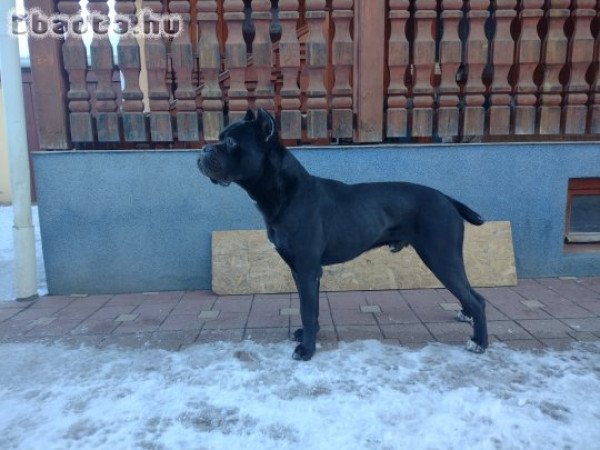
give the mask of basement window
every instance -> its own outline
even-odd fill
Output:
[[[566,220],[565,233],[565,247],[569,250],[600,250],[600,178],[580,178],[569,180],[568,186]]]

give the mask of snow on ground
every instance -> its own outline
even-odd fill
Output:
[[[11,206],[0,206],[0,301],[14,300],[14,248],[12,226],[13,228],[13,211]],[[47,295],[47,290],[45,272],[44,268],[39,227],[38,210],[36,205],[32,209],[32,214],[33,224],[35,228],[36,242],[37,275],[38,279],[38,291],[39,295]]]
[[[196,344],[179,353],[153,349],[106,349],[65,347],[61,344],[0,344],[0,449],[130,449],[134,448],[171,449],[462,449],[600,449],[600,344],[582,344],[568,351],[524,352],[494,344],[482,357],[455,347],[434,343],[418,351],[371,341],[340,344],[339,349],[319,351],[311,362],[299,363],[290,359],[292,343],[264,344],[249,342]]]

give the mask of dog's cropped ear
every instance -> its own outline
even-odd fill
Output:
[[[247,121],[251,121],[255,120],[255,116],[253,111],[250,109],[248,109],[244,117],[244,120]]]
[[[267,111],[261,108],[257,108],[257,114],[256,123],[259,129],[264,137],[265,142],[269,142],[277,138],[277,130],[275,120]]]

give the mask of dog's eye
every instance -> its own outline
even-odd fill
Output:
[[[230,137],[228,137],[227,139],[226,137],[225,143],[228,150],[229,150],[233,149],[236,145],[236,143],[234,139]]]

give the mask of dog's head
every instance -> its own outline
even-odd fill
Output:
[[[256,118],[252,110],[248,110],[244,118],[229,125],[220,133],[218,142],[205,145],[198,160],[198,166],[201,172],[209,178],[213,183],[226,186],[233,182],[240,182],[254,179],[261,176],[265,159],[269,157],[270,153],[279,147],[279,140],[274,119],[266,110],[258,108]]]

